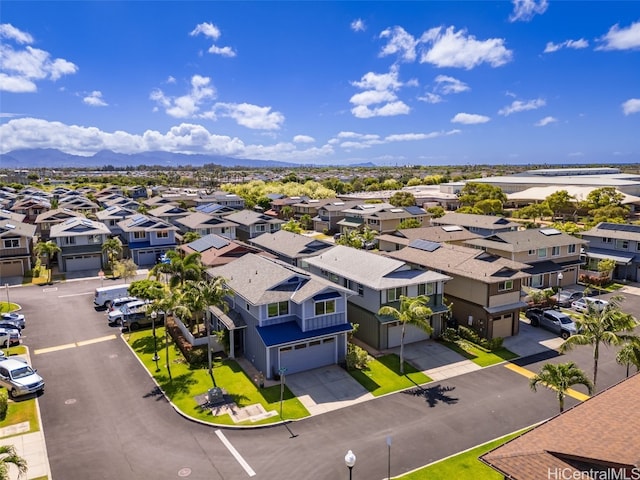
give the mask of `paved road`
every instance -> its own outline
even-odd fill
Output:
[[[544,390],[534,394],[529,390],[526,378],[499,365],[430,385],[423,391],[396,394],[291,424],[248,431],[222,430],[189,422],[177,414],[155,390],[154,384],[118,335],[118,330],[107,325],[103,312],[96,312],[92,306],[92,293],[99,280],[61,283],[53,287],[28,287],[11,289],[11,300],[22,304],[28,322],[25,341],[31,348],[33,362],[47,381],[47,391],[40,399],[43,421],[53,478],[57,480],[103,479],[136,480],[150,476],[159,479],[221,479],[230,480],[254,478],[273,479],[337,479],[347,475],[343,459],[347,450],[352,449],[358,458],[354,473],[354,479],[381,479],[386,476],[387,460],[386,436],[392,436],[391,462],[393,476],[547,418],[558,412],[554,393]],[[625,369],[614,362],[614,351],[602,351],[598,385],[601,389],[622,379]],[[553,361],[574,360],[588,372],[592,364],[590,348],[581,348]],[[528,358],[517,363],[536,372],[549,358]],[[630,297],[624,308],[636,315],[640,314],[640,297]],[[238,453],[236,458],[224,443],[225,438]],[[576,404],[575,400],[568,398],[567,407]]]

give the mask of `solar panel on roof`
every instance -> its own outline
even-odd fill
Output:
[[[436,242],[428,241],[429,240],[416,239],[409,243],[410,247],[418,249],[429,252],[432,252],[440,248],[441,244]]]
[[[426,213],[421,207],[415,206],[408,206],[410,207],[405,207],[405,210],[411,214],[414,215],[418,215]]]
[[[215,235],[207,235],[188,244],[189,247],[198,252],[202,252],[207,250],[210,248],[220,249],[230,244],[230,241],[222,237]]]
[[[144,215],[138,214],[131,217],[131,222],[129,223],[129,227],[135,226],[140,224],[146,221],[147,219],[148,218]]]
[[[605,223],[598,226],[598,229],[604,230],[615,231],[622,231],[634,233],[640,233],[640,225],[626,224]]]

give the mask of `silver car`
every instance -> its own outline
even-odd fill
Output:
[[[0,360],[0,385],[5,387],[8,391],[11,398],[15,398],[19,396],[35,393],[39,393],[44,391],[45,383],[44,381],[31,366],[21,361],[4,357],[6,358]]]

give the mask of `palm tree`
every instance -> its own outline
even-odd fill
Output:
[[[121,241],[116,237],[107,240],[103,243],[102,248],[102,252],[107,254],[108,261],[112,271],[112,276],[115,276],[115,262],[119,256],[122,252],[123,248]]]
[[[183,239],[183,243],[186,244],[190,243],[200,238],[201,238],[201,234],[197,232],[193,231],[189,231],[184,234]]]
[[[21,478],[26,473],[28,469],[26,460],[18,455],[17,454],[14,445],[5,445],[0,447],[0,480],[8,480],[11,478],[9,474],[9,464],[12,464],[18,468],[18,478]]]
[[[400,343],[400,373],[404,375],[404,343],[406,324],[413,325],[421,329],[430,334],[433,330],[430,324],[430,318],[433,312],[427,305],[429,301],[428,297],[424,295],[416,297],[407,297],[403,295],[400,298],[400,310],[388,305],[380,308],[378,312],[379,315],[388,316],[392,317],[401,323],[402,327]]]
[[[631,330],[639,324],[636,319],[630,314],[625,313],[620,310],[620,303],[624,297],[617,295],[609,299],[608,305],[602,310],[596,309],[591,303],[587,304],[588,310],[576,322],[579,333],[571,336],[561,345],[560,350],[563,353],[579,345],[593,345],[593,356],[594,360],[593,371],[593,388],[596,389],[600,344],[616,346],[638,337],[632,334],[622,333]]]
[[[542,384],[548,388],[556,390],[561,414],[564,410],[564,400],[568,389],[575,385],[584,385],[591,395],[595,387],[583,371],[578,368],[572,361],[567,363],[555,364],[548,363],[543,366],[538,374],[530,378],[530,387],[534,392],[537,391],[538,384]]]
[[[621,365],[626,365],[626,377],[629,377],[629,370],[631,365],[636,366],[636,371],[640,371],[640,338],[636,338],[631,341],[623,346],[618,352],[616,356],[616,362]]]
[[[201,255],[198,251],[183,256],[178,252],[174,250],[169,250],[166,255],[170,262],[167,266],[167,270],[170,276],[169,285],[171,288],[182,287],[187,280],[196,281],[201,280],[204,268],[201,262]]]
[[[54,255],[55,255],[61,251],[61,248],[53,241],[50,240],[46,242],[38,242],[34,249],[35,253],[39,256],[46,256],[46,264],[48,271],[48,282],[52,281],[51,280],[51,261]]]

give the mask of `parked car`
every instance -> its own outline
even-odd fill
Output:
[[[109,311],[113,311],[121,308],[123,305],[139,300],[137,297],[130,296],[127,296],[123,297],[119,297],[112,300],[109,307],[108,308]]]
[[[6,358],[0,362],[0,385],[4,386],[8,391],[11,398],[15,398],[19,396],[34,393],[39,393],[44,391],[45,383],[41,376],[29,365],[19,360]]]
[[[20,331],[22,330],[20,326],[15,323],[8,321],[0,321],[0,328],[11,329],[16,329]]]
[[[8,337],[8,340],[5,340],[0,343],[0,346],[5,347],[19,345],[21,336],[19,329],[15,328],[0,328],[0,338]]]
[[[122,331],[135,331],[141,328],[152,327],[154,320],[150,313],[144,312],[139,312],[128,315],[125,315],[121,322],[122,326]],[[160,325],[163,323],[164,315],[161,311],[157,313],[155,321],[155,325]]]
[[[10,322],[16,324],[18,328],[23,329],[26,323],[24,315],[16,312],[11,312],[7,313],[0,314],[0,321],[5,322]]]
[[[588,311],[590,305],[593,310],[600,312],[608,305],[608,301],[592,297],[584,297],[571,303],[571,307],[575,310],[580,313],[584,313]]]
[[[571,303],[581,298],[585,295],[582,291],[566,290],[562,290],[556,294],[551,297],[555,303],[559,306],[567,308],[571,306]]]
[[[568,315],[558,310],[550,309],[530,308],[525,312],[525,316],[531,321],[531,325],[535,327],[542,327],[555,333],[560,335],[564,339],[566,339],[578,332],[577,327],[573,319]]]

